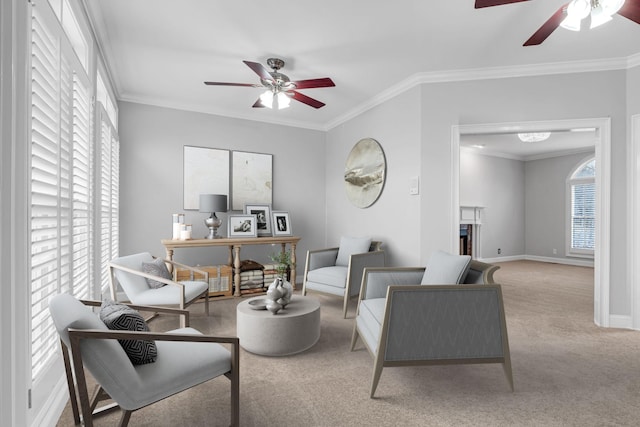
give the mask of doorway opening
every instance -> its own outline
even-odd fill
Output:
[[[593,129],[596,137],[595,146],[595,155],[598,172],[596,178],[596,245],[594,253],[594,321],[598,326],[609,327],[610,323],[609,309],[610,291],[609,277],[610,265],[610,192],[611,171],[610,158],[610,118],[597,118],[592,119],[558,120],[534,122],[523,122],[469,125],[457,125],[452,127],[452,143],[451,147],[452,171],[452,222],[451,226],[452,234],[452,251],[459,251],[460,241],[461,208],[460,197],[460,163],[461,137],[467,135],[483,135],[525,132],[531,133],[567,131],[573,129]]]

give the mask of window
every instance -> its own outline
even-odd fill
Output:
[[[79,8],[80,1],[59,0],[50,2],[56,11],[45,2],[38,2],[37,7],[32,7],[30,65],[31,76],[29,167],[29,211],[28,230],[29,236],[28,269],[31,299],[30,328],[31,382],[34,408],[38,408],[59,379],[59,340],[48,310],[48,300],[55,294],[67,292],[83,299],[100,299],[104,284],[101,278],[110,260],[118,255],[119,144],[117,132],[100,101],[94,109],[92,99],[98,78],[86,71],[90,52],[80,30],[85,23],[76,19],[71,4]],[[101,88],[108,94],[107,80],[101,79]],[[107,97],[113,116],[116,111],[111,97]]]
[[[578,256],[593,257],[595,245],[595,179],[596,171],[595,158],[592,157],[577,166],[572,172],[568,181],[569,218],[568,219],[569,228],[568,239],[568,249],[567,254],[571,256]]]

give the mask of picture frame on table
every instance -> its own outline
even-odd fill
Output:
[[[257,237],[257,219],[255,215],[248,215],[229,215],[227,223],[228,223],[228,235],[230,238],[247,237]]]
[[[272,229],[271,208],[270,204],[251,203],[244,206],[244,213],[247,215],[256,215],[256,221],[257,237],[263,237],[272,236]]]
[[[272,227],[274,237],[275,236],[292,236],[292,229],[289,215],[289,211],[272,211],[272,218],[273,222]]]

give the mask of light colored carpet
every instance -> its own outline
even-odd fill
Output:
[[[356,300],[350,304],[349,319],[341,319],[342,301],[338,298],[318,295],[322,306],[321,335],[319,342],[309,351],[288,357],[261,357],[241,350],[241,426],[604,426],[634,426],[640,424],[640,332],[597,328],[593,322],[593,269],[525,261],[503,263],[495,278],[502,284],[516,391],[510,392],[501,364],[384,368],[375,399],[368,398],[373,364],[372,358],[360,343],[357,351],[349,352]],[[229,423],[229,382],[222,377],[133,413],[130,426],[223,426]],[[193,307],[192,326],[206,333],[217,335],[235,334],[235,308],[238,298],[212,302],[210,318],[203,317],[201,303]],[[116,412],[96,418],[96,426],[115,426],[120,413]],[[177,327],[177,322],[161,318],[152,322],[152,330],[162,330]],[[68,404],[58,426],[72,426],[72,418]]]

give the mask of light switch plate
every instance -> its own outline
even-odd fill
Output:
[[[410,179],[410,185],[409,194],[412,195],[418,195],[419,193],[419,177],[417,176]]]

